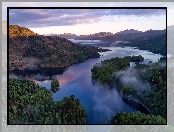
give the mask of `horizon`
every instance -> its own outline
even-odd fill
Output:
[[[65,34],[78,35],[74,33],[69,33],[71,32],[67,33],[69,32],[65,33],[57,34],[56,33],[42,34],[38,34],[41,35],[52,35],[50,34],[55,35],[64,35]],[[102,31],[94,33],[95,34],[98,33],[109,33],[114,34],[124,31],[128,30],[129,31],[132,29],[124,29],[126,30],[119,31],[115,33],[111,32]],[[152,30],[153,31],[158,31],[165,30],[167,29],[155,30],[151,29],[144,31],[133,29],[135,31],[143,32],[144,34],[144,32]],[[90,34],[81,34],[77,36],[84,35],[90,35]],[[174,26],[173,24],[172,26]],[[92,35],[93,35],[92,33],[91,36]]]
[[[129,28],[131,29],[125,29],[114,33],[112,32],[107,31],[109,32],[106,31],[102,31],[96,32],[92,34],[93,33],[87,34],[82,34],[78,35],[74,33],[69,32],[59,33],[61,34],[56,33],[52,33],[40,34],[38,35],[61,35],[68,34],[80,36],[81,35],[90,35],[91,34],[92,35],[98,33],[107,33],[116,34],[124,31],[128,31],[132,30],[141,32],[145,33],[144,32],[152,30],[153,31],[158,31],[165,30],[167,29],[156,30],[150,29],[143,31],[135,29]],[[27,29],[29,29],[35,33],[37,32],[35,32],[29,28]],[[170,25],[172,26],[166,26],[169,27],[174,26],[174,25]],[[25,26],[21,26],[19,25],[17,26],[23,27]],[[4,20],[2,23],[5,21],[6,21],[8,20]],[[27,28],[26,26],[25,28]]]
[[[18,25],[22,27],[25,27],[40,35],[47,34],[60,34],[69,33],[77,35],[86,35],[93,34],[101,32],[110,32],[114,34],[118,32],[123,31],[128,29],[132,29],[144,32],[151,29],[154,30],[162,30],[166,29],[166,9],[9,9],[9,25]]]

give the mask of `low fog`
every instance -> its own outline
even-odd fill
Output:
[[[120,78],[120,83],[122,83],[124,87],[125,86],[129,86],[137,90],[138,92],[139,90],[138,94],[141,94],[141,92],[145,92],[146,91],[151,89],[149,88],[151,88],[149,83],[145,82],[139,77],[137,69],[133,67],[130,67],[125,70],[122,70],[115,73],[114,74],[115,76]],[[166,63],[162,62],[161,63],[157,63],[159,64],[158,67],[160,69],[165,66],[166,66]],[[147,72],[147,69],[145,68],[143,69],[141,69],[140,72],[143,73]],[[149,69],[151,69],[155,66],[152,65],[155,63],[151,63],[151,65]]]
[[[150,88],[150,87],[149,83],[144,83],[139,77],[137,72],[138,72],[135,68],[131,67],[132,68],[129,68],[123,71],[124,70],[115,73],[116,78],[117,77],[120,77],[121,84],[122,82],[124,86],[129,86],[139,91],[149,90]],[[146,71],[144,68],[143,71]]]
[[[123,100],[121,95],[117,89],[115,88],[111,88],[99,86],[99,88],[94,90],[96,91],[95,92],[92,99],[93,99],[94,105],[92,108],[93,110],[93,122],[101,124],[105,124],[108,120],[108,119],[113,117],[117,112],[121,112],[123,111],[130,112],[137,111],[137,109],[126,104]]]

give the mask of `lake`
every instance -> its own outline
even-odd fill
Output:
[[[90,45],[97,46],[97,48],[99,44],[102,45],[100,44],[104,45],[102,44],[112,45],[110,46],[115,45],[121,43],[130,43],[127,41],[119,41],[111,42],[107,41],[109,42],[104,42],[100,40],[82,40],[72,39],[68,39],[74,43],[85,45]]]
[[[79,99],[82,105],[85,109],[87,113],[88,116],[87,121],[88,119],[88,124],[104,124],[107,122],[108,118],[111,118],[115,113],[120,112],[135,112],[139,110],[144,111],[140,109],[142,108],[137,107],[134,105],[132,105],[124,100],[120,94],[120,93],[115,87],[111,88],[106,87],[108,86],[103,86],[98,83],[92,81],[91,78],[92,73],[91,72],[91,68],[92,68],[94,64],[99,63],[104,60],[116,57],[120,57],[136,55],[141,55],[144,57],[144,61],[141,63],[148,63],[148,61],[150,61],[157,62],[162,56],[158,54],[154,54],[151,52],[146,51],[148,50],[143,50],[135,49],[131,47],[127,47],[123,48],[119,47],[100,47],[102,48],[106,48],[111,50],[113,51],[109,51],[100,53],[102,56],[99,58],[92,58],[80,63],[69,66],[66,70],[62,75],[56,75],[56,78],[59,80],[60,84],[60,90],[55,93],[53,93],[53,97],[54,101],[58,101],[63,99],[63,97],[67,97],[71,95],[75,95],[75,97]],[[35,81],[41,86],[43,86],[50,90],[51,88],[50,80],[46,80],[44,81]]]
[[[89,44],[87,45],[91,44],[89,45],[96,44],[100,44],[102,42],[99,40],[80,40],[72,39],[68,39],[74,43],[81,44]]]

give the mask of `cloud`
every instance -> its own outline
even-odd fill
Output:
[[[9,19],[10,25],[14,25],[15,24],[23,26],[30,28],[56,26],[66,26],[80,24],[94,23],[99,22],[105,19],[107,21],[114,21],[114,16],[134,16],[138,17],[142,16],[149,17],[153,15],[165,15],[165,10],[159,9],[10,9],[9,14]]]

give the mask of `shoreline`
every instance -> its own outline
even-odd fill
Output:
[[[138,100],[136,100],[132,99],[127,96],[125,96],[122,92],[120,88],[116,87],[117,91],[118,89],[121,95],[124,99],[126,101],[130,101],[138,103],[138,104],[143,106],[148,112],[149,114],[153,115],[153,113],[149,110],[150,109]],[[144,114],[145,114],[145,113],[144,112]]]
[[[100,55],[100,53],[105,52],[112,51],[107,49],[102,49],[105,51],[98,51],[98,52],[100,56],[98,57],[99,56],[95,57],[89,57],[84,60],[81,60],[77,62],[75,62],[71,64],[66,65],[57,67],[58,66],[53,67],[55,66],[51,67],[42,67],[34,65],[35,66],[30,66],[22,68],[17,68],[9,69],[9,73],[10,73],[24,77],[29,76],[30,76],[29,74],[30,72],[33,76],[34,74],[37,75],[38,73],[43,75],[44,73],[44,76],[53,76],[57,74],[61,74],[62,76],[63,72],[65,72],[67,68],[75,64],[78,64],[84,62],[89,59],[92,59],[99,58],[103,55]]]
[[[29,78],[27,77],[31,78],[35,75],[37,76],[39,74],[46,76],[50,78],[53,76],[58,74],[61,75],[67,70],[67,68],[75,64],[83,63],[85,61],[92,58],[94,59],[95,58],[100,58],[98,57],[89,57],[82,61],[79,61],[75,63],[70,64],[65,66],[57,67],[44,67],[32,66],[20,69],[19,68],[15,68],[11,70],[10,69],[8,73],[10,74],[11,73],[15,75],[19,76],[23,78],[24,77],[25,79],[25,77]],[[46,79],[38,79],[40,80],[35,79],[38,81],[43,81]]]

